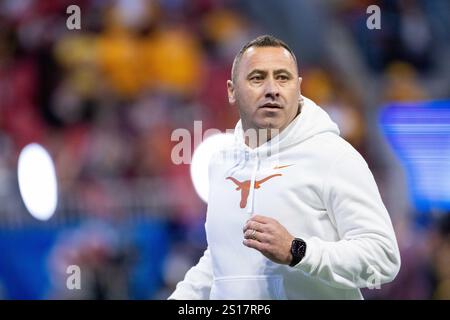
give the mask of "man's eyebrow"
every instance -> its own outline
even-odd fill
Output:
[[[276,75],[283,73],[285,73],[292,77],[293,77],[293,75],[289,70],[285,69],[277,69],[279,70],[275,70],[274,73]]]
[[[255,69],[251,71],[247,76],[247,78],[248,78],[256,74],[263,74],[263,75],[267,74],[267,71],[266,71],[259,69]]]

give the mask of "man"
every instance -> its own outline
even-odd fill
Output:
[[[352,146],[340,137],[338,127],[320,107],[301,95],[301,79],[298,75],[297,61],[291,49],[283,42],[271,36],[261,36],[245,45],[237,55],[233,64],[231,80],[227,84],[230,104],[238,107],[241,119],[235,127],[236,143],[211,161],[209,169],[210,188],[206,224],[208,247],[198,264],[189,270],[169,299],[363,299],[358,288],[379,285],[393,280],[399,271],[400,259],[397,242],[388,213],[382,201],[372,174],[363,158]],[[262,130],[266,132],[255,140],[248,139],[250,130]],[[233,153],[235,157],[223,157]]]

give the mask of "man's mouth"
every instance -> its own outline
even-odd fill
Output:
[[[269,102],[267,103],[266,103],[260,106],[260,108],[275,109],[282,109],[282,106],[279,104],[275,102]]]

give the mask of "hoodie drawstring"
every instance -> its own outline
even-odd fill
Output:
[[[255,164],[253,168],[250,183],[250,187],[249,200],[247,208],[247,213],[249,214],[253,214],[254,196],[255,183],[257,170],[259,165],[259,158],[257,154],[256,155]]]

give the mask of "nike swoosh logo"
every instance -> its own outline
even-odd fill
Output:
[[[280,169],[288,167],[293,165],[295,164],[290,164],[290,165],[276,166],[272,169]]]

